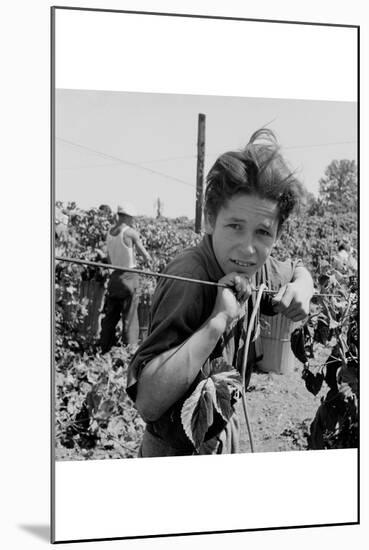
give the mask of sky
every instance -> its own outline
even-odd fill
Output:
[[[356,160],[357,150],[356,103],[331,101],[164,94],[56,89],[55,120],[55,191],[56,199],[64,202],[73,201],[82,209],[107,204],[115,210],[118,204],[126,201],[133,204],[139,215],[155,215],[155,202],[159,197],[163,205],[163,214],[168,217],[187,216],[193,220],[195,214],[195,201],[198,113],[206,115],[205,146],[205,175],[222,152],[242,148],[256,129],[266,125],[275,132],[285,157],[310,192],[318,195],[319,181],[330,162],[335,159]]]

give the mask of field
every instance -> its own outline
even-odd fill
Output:
[[[355,273],[340,271],[333,264],[338,242],[350,235],[352,245],[356,248],[356,216],[354,212],[340,213],[326,212],[323,218],[316,204],[308,214],[290,222],[284,237],[278,243],[276,253],[278,258],[300,257],[314,276],[316,288],[323,293],[336,293],[336,298],[314,298],[310,316],[302,332],[296,334],[295,351],[302,361],[296,359],[295,367],[283,375],[254,370],[247,393],[247,399],[256,451],[284,451],[321,448],[353,447],[357,445],[358,421],[357,411],[358,377],[357,336],[357,286]],[[56,261],[55,282],[55,424],[56,458],[60,460],[75,460],[135,457],[137,453],[144,424],[125,392],[126,370],[134,349],[119,344],[105,355],[100,355],[96,342],[97,332],[86,328],[86,319],[91,312],[92,302],[81,291],[84,282],[92,282],[102,289],[110,271]],[[56,255],[105,263],[105,235],[114,218],[108,206],[84,211],[72,204],[56,206],[68,216],[68,225],[59,222],[56,227]],[[154,219],[141,217],[137,222],[144,244],[154,259],[153,271],[160,271],[181,250],[198,242],[201,237],[193,232],[192,223],[185,218],[169,219],[164,218]],[[140,286],[141,304],[149,304],[156,284],[152,278],[142,277]],[[241,443],[243,452],[249,452],[250,447],[245,426]],[[312,435],[310,426],[319,408],[319,420]]]

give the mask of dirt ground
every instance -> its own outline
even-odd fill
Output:
[[[319,406],[321,397],[325,394],[327,388],[324,383],[320,393],[316,396],[307,391],[301,375],[303,369],[302,364],[297,361],[295,367],[285,374],[267,373],[258,370],[253,372],[246,395],[247,409],[252,432],[255,452],[267,452],[301,450],[307,450],[307,439],[310,425]],[[242,403],[239,402],[242,429],[241,434],[241,452],[250,452],[250,443],[243,412]],[[317,364],[322,361],[328,351],[322,349]]]

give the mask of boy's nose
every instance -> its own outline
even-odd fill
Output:
[[[243,253],[247,256],[251,255],[255,253],[255,248],[253,240],[250,238],[244,238],[242,243],[242,247]]]

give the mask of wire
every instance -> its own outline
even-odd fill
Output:
[[[192,153],[194,154],[174,157],[170,157],[154,159],[150,160],[143,160],[139,162],[142,164],[148,164],[160,162],[175,161],[177,160],[192,159],[198,156],[197,155],[196,153]]]
[[[55,259],[59,261],[87,265],[104,269],[108,269],[117,270],[124,272],[134,273],[143,275],[148,276],[178,280],[180,281],[208,285],[220,287],[229,288],[227,285],[220,283],[209,281],[199,280],[191,278],[184,277],[166,274],[164,273],[159,273],[133,268],[123,268],[123,267],[114,265],[72,258],[56,256]]]
[[[358,142],[354,141],[346,141],[344,142],[335,142],[319,144],[302,145],[296,146],[291,146],[283,147],[284,150],[297,149],[305,149],[319,147],[349,144],[355,144]]]
[[[223,283],[216,282],[196,279],[181,276],[171,275],[164,273],[153,272],[135,268],[128,268],[104,263],[59,256],[55,256],[55,260],[63,262],[74,263],[83,265],[87,265],[98,268],[116,270],[124,272],[129,272],[139,274],[146,276],[171,279],[186,282],[208,285],[224,288],[229,288],[229,286]],[[279,290],[270,290],[263,284],[263,292],[269,294],[277,294]],[[314,292],[313,296],[338,297],[341,295],[335,294],[322,294]],[[260,288],[252,288],[252,292],[259,292]]]
[[[196,158],[197,154],[148,160],[144,160],[139,163],[128,161],[112,155],[107,154],[102,152],[72,141],[57,137],[56,139],[69,145],[84,149],[102,157],[115,161],[115,163],[129,165],[140,169],[152,174],[159,175],[168,179],[181,183],[190,187],[195,188],[195,185],[181,179],[147,167],[142,165],[160,162],[169,162],[179,160]],[[341,142],[334,142],[318,144],[291,146],[283,147],[284,150],[309,149],[319,147],[333,146],[349,144],[356,144],[356,141],[345,141]],[[220,152],[207,152],[207,156],[218,156]],[[89,168],[88,167],[70,167],[69,170],[84,169]],[[66,168],[62,168],[61,170],[66,170]]]
[[[342,142],[336,142],[317,144],[304,145],[292,146],[283,147],[284,150],[295,149],[305,149],[319,147],[331,146],[335,145],[356,144],[356,141],[346,141]],[[142,164],[147,164],[163,162],[167,162],[179,160],[191,159],[196,158],[197,154],[195,153],[193,154],[174,157],[158,158],[159,159],[143,160],[139,162]],[[217,152],[207,152],[207,155],[216,156],[220,154],[218,150]]]
[[[57,140],[72,146],[76,147],[81,148],[88,151],[105,158],[116,161],[123,164],[135,167],[153,174],[162,176],[166,178],[186,185],[191,187],[195,187],[195,185],[176,177],[160,172],[130,161],[125,160],[115,156],[102,152],[81,144],[76,143],[72,141],[57,137]]]
[[[113,162],[101,164],[94,164],[84,165],[65,167],[57,167],[57,170],[61,171],[76,170],[82,170],[89,169],[94,168],[92,169],[99,168],[105,168],[108,166],[115,166],[121,164],[121,163],[117,161],[118,162]]]

